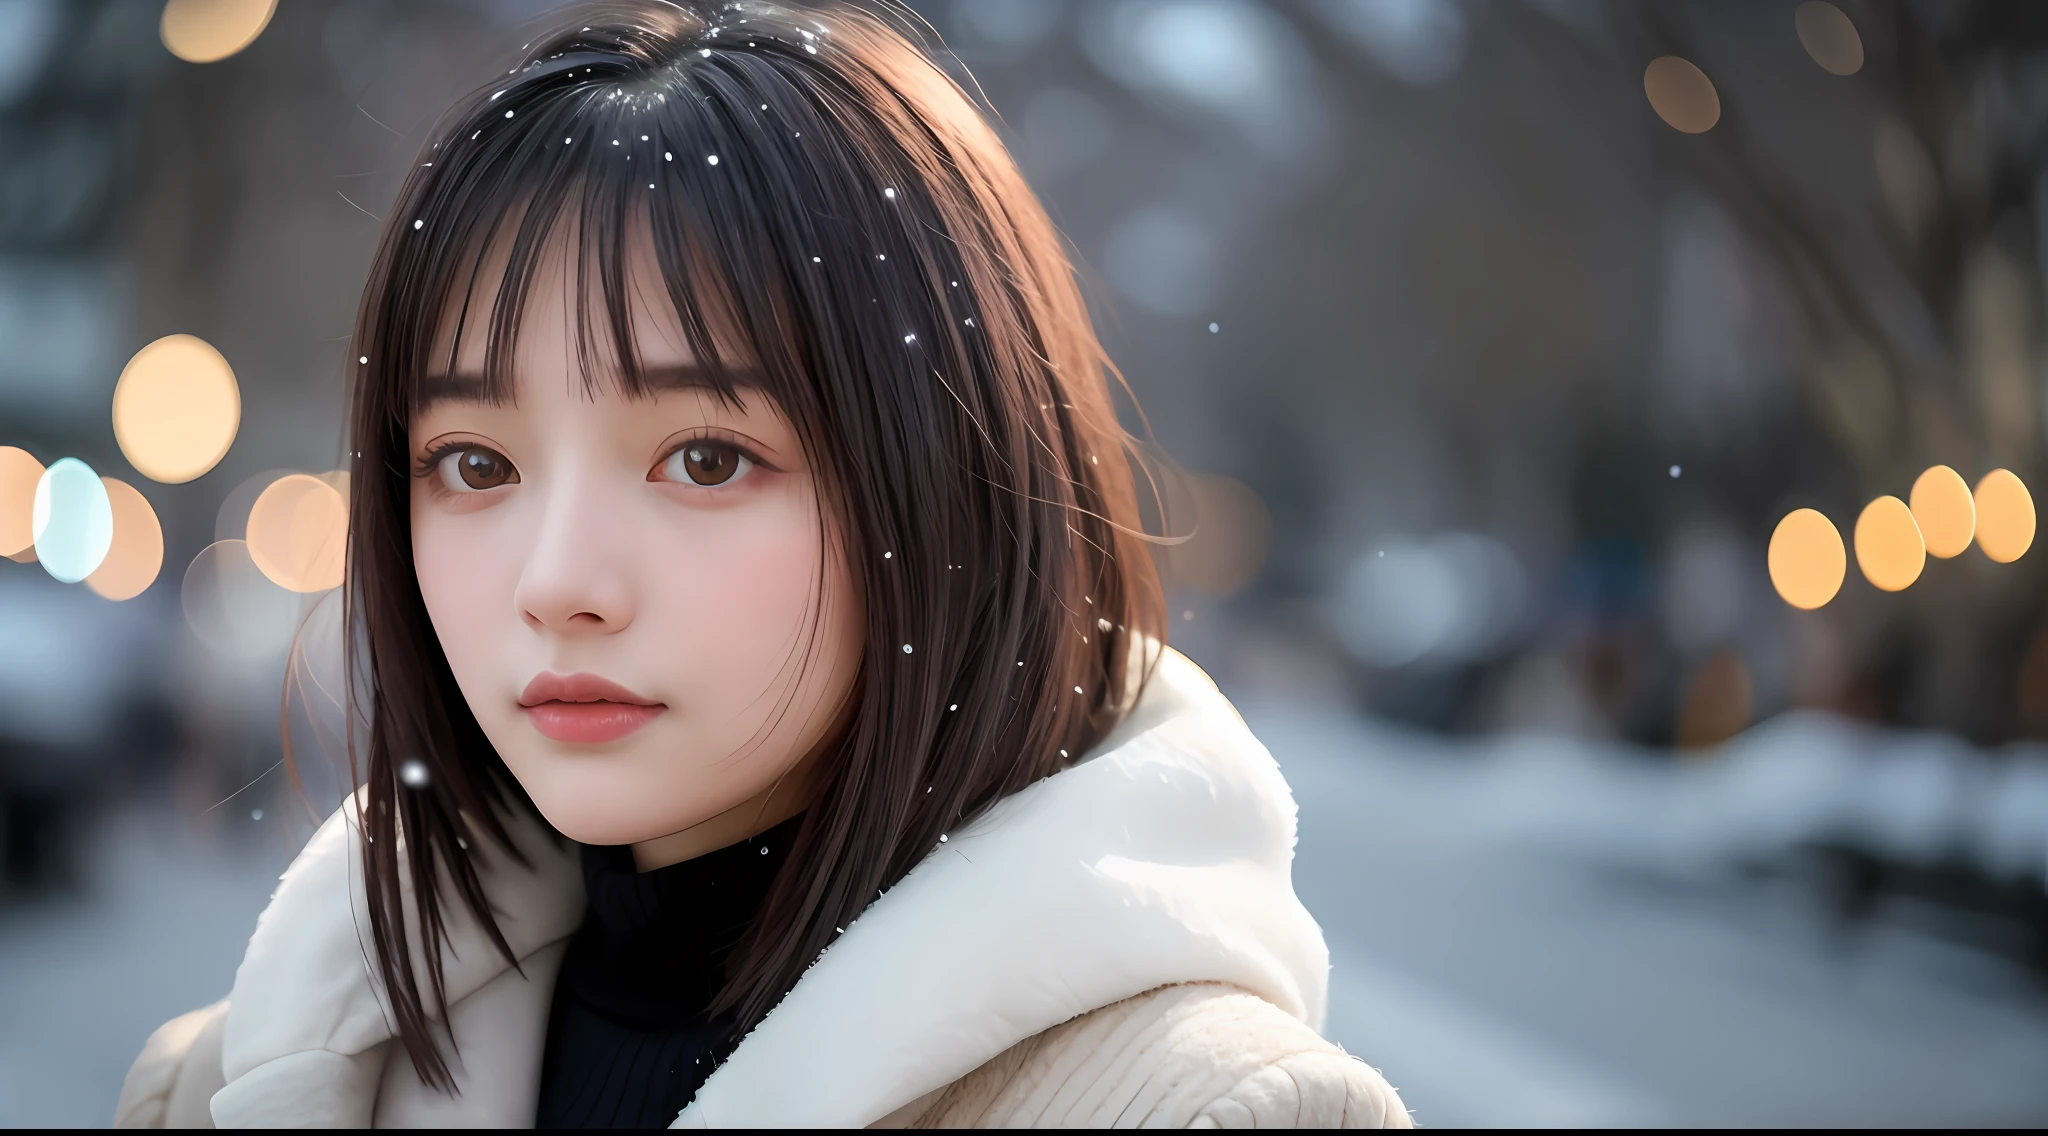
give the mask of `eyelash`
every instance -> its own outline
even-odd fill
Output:
[[[727,431],[709,430],[679,438],[663,450],[650,468],[650,476],[679,452],[691,444],[710,439],[730,447],[754,466],[766,472],[782,472],[779,468],[764,460],[751,448],[741,443]],[[471,449],[489,449],[474,443],[450,440],[430,449],[414,464],[413,477],[429,480],[437,492],[452,492],[439,485],[434,476],[441,462],[449,455]],[[692,488],[715,489],[721,487],[691,485]]]
[[[711,429],[681,437],[663,449],[650,469],[650,477],[678,453],[692,444],[710,440],[730,448],[753,466],[765,472],[783,472],[775,466],[765,461],[751,448],[742,443],[728,431]],[[702,486],[687,482],[671,482],[673,484],[682,484],[699,489],[717,489],[723,486]]]
[[[485,448],[472,443],[458,442],[447,442],[430,449],[415,462],[412,473],[415,478],[431,478],[436,471],[442,460],[451,454],[471,449]]]

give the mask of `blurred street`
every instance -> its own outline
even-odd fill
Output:
[[[1713,863],[1695,864],[1696,877],[1673,879],[1653,848],[1607,847],[1594,856],[1564,840],[1503,829],[1502,790],[1482,763],[1515,761],[1299,708],[1257,707],[1246,715],[1286,769],[1302,811],[1296,889],[1323,922],[1334,955],[1329,1034],[1388,1074],[1420,1121],[1439,1126],[2030,1126],[2048,1120],[2048,982],[2006,959],[1930,935],[1902,910],[1845,939],[1823,924],[1796,887],[1712,875]],[[1525,809],[1570,824],[1587,812],[1582,772],[1555,768],[1515,778]]]

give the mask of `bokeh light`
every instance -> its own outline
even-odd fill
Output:
[[[1925,566],[1926,548],[1922,535],[1907,504],[1894,496],[1882,496],[1869,503],[1859,516],[1853,533],[1858,564],[1865,577],[1875,586],[1884,591],[1901,591],[1918,579]]]
[[[2023,482],[2007,469],[1997,469],[1986,475],[1976,487],[1974,500],[1977,519],[1976,537],[1979,548],[1993,561],[2003,563],[2015,562],[2028,551],[2035,536],[2036,516],[2031,496]]]
[[[1864,64],[1864,49],[1855,25],[1841,9],[1823,0],[1810,0],[1795,11],[1795,28],[1800,42],[1814,62],[1832,74],[1844,76],[1856,73]]]
[[[217,541],[200,552],[186,571],[181,588],[181,602],[187,622],[196,637],[215,650],[241,659],[275,655],[288,648],[299,624],[300,596],[271,582],[256,565],[244,540]]]
[[[33,511],[36,489],[44,471],[42,464],[24,450],[10,446],[0,446],[0,555],[15,557],[32,548],[34,540]]]
[[[190,335],[174,334],[154,341],[137,352],[122,371],[113,396],[113,426],[118,443],[130,463],[145,476],[165,484],[191,481],[213,468],[231,447],[239,426],[241,407],[239,391],[232,369],[218,351],[204,341]]]
[[[290,474],[275,481],[260,494],[250,512],[247,529],[247,544],[253,561],[268,579],[294,592],[316,592],[339,586],[343,578],[347,531],[347,505],[340,492],[320,478],[304,474]]]
[[[1720,102],[1713,83],[1697,66],[1679,56],[1664,56],[1651,61],[1644,73],[1644,89],[1653,109],[1668,125],[1684,133],[1697,134],[1707,131],[1717,123],[1721,112]]]
[[[1675,742],[1682,748],[1695,748],[1715,745],[1739,734],[1750,725],[1754,712],[1754,684],[1747,667],[1735,650],[1724,648],[1711,656],[1700,668],[1688,686],[1677,720]]]
[[[113,517],[108,493],[99,476],[85,463],[75,458],[62,458],[48,466],[36,485],[32,521],[37,558],[50,575],[65,583],[78,583],[97,569],[109,551],[113,534]]]
[[[135,486],[114,478],[102,478],[112,508],[113,532],[111,546],[104,560],[85,580],[88,587],[104,598],[117,601],[130,599],[147,589],[159,575],[164,551],[162,529],[152,506]]]
[[[1168,548],[1166,556],[1174,580],[1204,593],[1221,596],[1233,593],[1248,585],[1263,567],[1270,547],[1272,527],[1270,514],[1259,496],[1240,481],[1229,477],[1203,476],[1192,479],[1196,525],[1189,541]]]
[[[1976,530],[1976,511],[1970,487],[1955,470],[1945,465],[1938,465],[1925,470],[1915,482],[1910,493],[1910,509],[1923,537],[1927,554],[1943,560],[1957,556],[1969,547]]]
[[[313,475],[335,489],[341,496],[345,504],[349,503],[351,491],[351,477],[348,470],[331,470],[326,472]]]
[[[1837,529],[1824,515],[1808,507],[1788,512],[1775,529],[1767,551],[1767,564],[1774,587],[1785,603],[1809,611],[1824,606],[1836,596],[1846,575],[1846,550]]]
[[[289,475],[306,473],[306,470],[293,468],[270,468],[249,476],[226,493],[217,511],[213,540],[246,539],[250,514],[258,497],[275,482]]]
[[[160,21],[160,37],[166,48],[183,61],[197,63],[215,62],[233,55],[247,47],[258,38],[274,14],[277,0],[167,0]]]

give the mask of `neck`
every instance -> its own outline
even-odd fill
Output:
[[[631,845],[635,868],[642,873],[692,859],[750,838],[798,814],[809,804],[808,761],[791,770],[758,794],[737,805],[685,829]]]

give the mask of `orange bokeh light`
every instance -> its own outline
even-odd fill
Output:
[[[1807,507],[1788,513],[1775,528],[1767,553],[1769,572],[1775,589],[1788,604],[1807,611],[1824,606],[1838,593],[1846,573],[1846,551],[1837,528],[1823,514]]]
[[[174,484],[190,481],[206,473],[227,453],[239,429],[241,408],[239,390],[231,367],[215,348],[194,336],[179,334],[160,338],[135,353],[117,381],[112,407],[114,433],[124,455],[137,470],[155,481]]]
[[[1881,590],[1896,592],[1904,589],[1917,580],[1925,566],[1926,546],[1910,508],[1897,497],[1882,496],[1869,503],[1859,517],[1853,534],[1859,568],[1870,582]]]
[[[2018,561],[2029,549],[2036,533],[2036,512],[2029,492],[2023,482],[2007,469],[1997,469],[1986,475],[1978,484],[1974,497],[1977,520],[1976,538],[1979,547],[1989,559],[2000,563]]]
[[[293,592],[310,593],[339,586],[343,579],[347,531],[347,504],[339,491],[320,478],[304,474],[293,474],[277,479],[259,495],[249,515],[247,541],[250,557],[269,580]]]
[[[1976,522],[1975,506],[1969,486],[1956,471],[1946,465],[1936,465],[1924,471],[1915,482],[1910,493],[1910,509],[1924,539],[1927,554],[1942,559],[1952,558],[1967,549],[1975,534]]]
[[[37,484],[45,467],[26,451],[10,446],[0,446],[0,556],[33,561],[33,503]]]
[[[1644,73],[1644,89],[1653,109],[1671,127],[1687,134],[1704,133],[1717,123],[1721,113],[1721,107],[1714,84],[1697,66],[1679,56],[1664,56],[1651,61]]]
[[[83,582],[103,598],[118,601],[133,598],[148,588],[158,576],[162,565],[164,549],[161,526],[153,509],[138,489],[119,479],[103,477],[113,514],[113,540],[106,558]]]

